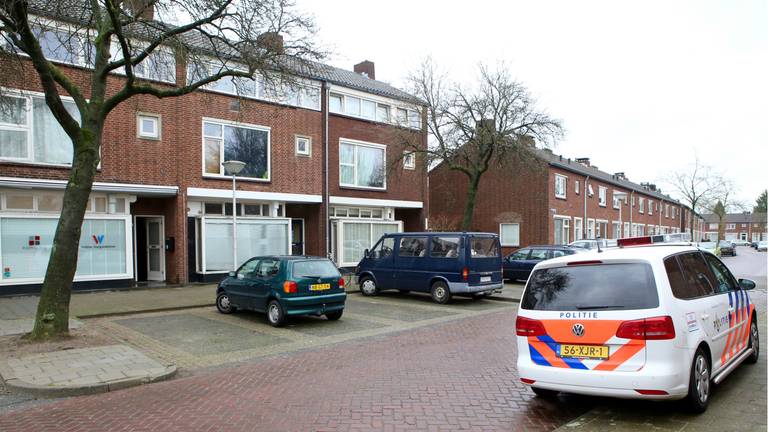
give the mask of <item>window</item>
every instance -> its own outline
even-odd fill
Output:
[[[643,236],[644,234],[644,225],[642,224],[638,224],[637,229],[636,235],[639,236]]]
[[[500,238],[502,246],[514,247],[520,245],[519,236],[519,223],[501,223],[500,226]]]
[[[587,239],[595,239],[595,220],[591,219],[587,219]]]
[[[644,213],[645,201],[646,200],[642,197],[639,197],[638,200],[638,210],[640,214]]]
[[[665,204],[665,218],[669,218],[669,204]]]
[[[415,152],[407,152],[404,154],[403,161],[404,167],[405,169],[414,170],[416,165],[416,156]]]
[[[400,257],[422,257],[426,255],[427,251],[427,237],[401,237],[400,241],[399,254]]]
[[[746,228],[747,226],[747,224],[743,223],[741,225],[742,228]]]
[[[530,251],[529,249],[520,249],[509,256],[509,260],[511,261],[516,260],[524,260],[528,259],[528,258]]]
[[[593,188],[591,184],[586,184],[587,188],[588,196],[591,197],[594,195]]]
[[[5,202],[5,209],[12,210],[34,210],[34,195],[12,195],[8,194],[10,195],[6,195]]]
[[[566,193],[567,177],[559,174],[555,174],[555,198],[566,198]]]
[[[728,223],[727,225],[726,223],[726,229],[731,230],[735,229],[736,228],[736,224],[732,223]]]
[[[159,115],[145,114],[137,114],[137,125],[138,137],[141,138],[159,140],[161,137],[161,121]]]
[[[673,286],[673,293],[676,297],[685,299],[699,297],[713,294],[715,289],[713,276],[701,253],[697,252],[678,254],[679,266],[686,286],[678,285],[677,288]],[[670,263],[673,273],[674,271],[674,264]],[[679,279],[673,283],[680,284]],[[665,267],[667,263],[668,258],[665,262]],[[669,275],[670,268],[667,269]]]
[[[407,120],[408,114],[407,110],[402,108],[397,108],[396,114],[397,112],[396,123],[399,125],[404,126],[407,124]]]
[[[377,113],[376,117],[377,121],[389,123],[391,121],[390,116],[390,108],[388,105],[378,104],[377,107]]]
[[[671,218],[674,219],[676,218],[677,207],[672,207],[671,210]]]
[[[311,138],[309,137],[296,135],[295,140],[295,149],[296,155],[305,156],[311,156]]]
[[[356,142],[345,140],[340,140],[340,186],[380,189],[386,189],[385,152],[386,147],[382,145]]]
[[[598,195],[599,201],[599,206],[605,207],[607,204],[607,188],[603,186],[599,186],[599,197]]]
[[[612,200],[613,200],[613,208],[615,209],[619,209],[621,204],[622,199],[620,195],[618,195],[614,192]]]
[[[575,185],[574,189],[576,194],[579,194],[580,192],[580,181],[577,180],[573,183],[575,183]]]
[[[369,208],[349,207],[351,208],[343,207],[331,207],[330,214],[331,216],[340,217],[375,219],[383,219],[383,210],[380,208]]]
[[[392,255],[394,248],[394,237],[385,237],[370,250],[369,256],[374,259],[381,259],[386,258]]]
[[[629,222],[624,222],[624,237],[630,237],[630,231],[631,227]]]
[[[355,97],[345,96],[345,100],[344,109],[345,114],[356,116],[361,116],[361,100]]]
[[[648,200],[648,215],[653,215],[653,211],[654,203],[652,200]]]
[[[256,126],[236,125],[207,119],[203,124],[204,175],[227,175],[221,163],[228,160],[237,160],[247,163],[243,169],[237,176],[251,179],[270,180],[270,128]]]
[[[716,223],[710,223],[709,225],[709,229],[716,229],[718,228],[718,224]]]
[[[176,83],[176,62],[175,55],[170,49],[159,47],[152,52],[140,63],[133,66],[132,71],[136,77],[151,80],[172,83]],[[113,41],[110,47],[111,57],[111,61],[118,61],[123,59],[123,52],[118,41]],[[218,69],[214,71],[209,71],[205,70],[197,64],[195,64],[195,69],[190,71],[190,77],[202,75],[206,77],[218,72]],[[130,41],[132,56],[139,53],[145,48],[145,44]],[[126,73],[123,67],[115,70],[115,73],[123,75]],[[231,82],[232,77],[227,77],[220,82]]]
[[[329,111],[336,113],[341,113],[343,105],[343,96],[338,94],[331,93],[329,99]]]
[[[377,110],[376,103],[368,100],[362,100],[362,117],[368,119],[372,120],[376,118]]]
[[[554,220],[554,244],[567,244],[570,240],[570,218],[562,218],[556,217]]]
[[[87,66],[91,65],[93,54],[93,46],[86,36],[77,33],[54,27],[44,27],[32,24],[32,30],[38,40],[42,51],[46,59],[56,62],[63,62],[83,66]]]
[[[472,236],[470,242],[472,258],[500,257],[500,253],[499,244],[495,237],[479,236]]]
[[[613,222],[612,225],[612,238],[614,239],[618,239],[622,237],[621,232],[621,223],[619,222]]]
[[[421,117],[418,111],[412,110],[408,110],[408,116],[409,126],[412,128],[416,129],[420,129],[421,127]]]
[[[539,260],[537,261],[545,260],[547,259],[548,251],[547,249],[532,249],[528,258],[528,260]]]
[[[432,245],[430,253],[430,257],[449,258],[457,258],[461,249],[461,237],[432,237]]]
[[[42,95],[2,95],[0,99],[3,109],[0,109],[0,159],[7,159],[17,161],[63,165],[71,165],[73,153],[73,147],[70,139],[48,108]],[[80,122],[80,116],[75,103],[69,100],[63,100],[64,107],[75,120]]]
[[[574,220],[574,240],[582,240],[583,238],[583,225],[582,218],[575,217]]]
[[[257,259],[252,259],[245,263],[239,268],[237,272],[237,276],[246,279],[256,279],[257,275],[257,271],[259,260]]]

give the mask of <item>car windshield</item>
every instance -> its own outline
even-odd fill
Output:
[[[597,310],[625,310],[654,308],[659,305],[658,296],[650,265],[642,263],[618,263],[616,264],[582,265],[541,269],[534,271],[526,288],[521,304],[522,309],[556,311]]]
[[[293,269],[292,273],[294,277],[336,277],[340,276],[338,270],[333,263],[328,260],[322,259],[316,259],[318,260],[295,261],[293,264]]]

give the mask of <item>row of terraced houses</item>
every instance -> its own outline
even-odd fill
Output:
[[[421,154],[401,152],[403,136],[427,146],[427,133],[419,100],[377,79],[373,62],[363,61],[350,71],[322,64],[300,77],[301,86],[277,92],[257,77],[249,95],[236,94],[234,80],[225,78],[203,89],[178,98],[135,97],[112,112],[106,125],[99,167],[83,226],[74,288],[109,288],[154,282],[175,284],[219,279],[236,265],[233,250],[233,211],[237,214],[237,262],[263,254],[300,254],[330,256],[341,267],[354,267],[363,254],[384,232],[425,230],[461,216],[466,188],[464,178],[439,166],[429,174]],[[572,160],[544,151],[536,151],[544,169],[526,165],[493,169],[482,179],[473,229],[498,233],[506,250],[534,243],[563,243],[584,238],[605,238],[686,231],[692,214],[686,207],[647,184],[634,184],[621,175],[601,172],[586,159]],[[46,106],[39,80],[30,64],[25,62],[15,85],[1,89],[4,106],[11,107],[0,116],[0,295],[38,290],[44,276],[72,158],[71,143]],[[39,29],[43,51],[83,88],[88,88],[89,67],[83,56],[73,55],[59,43],[65,24]],[[136,69],[141,78],[169,88],[185,83],[189,67],[178,59],[173,67]],[[234,158],[247,164],[237,179],[237,208],[232,207],[232,182],[220,163]],[[698,217],[693,237],[700,237],[702,229]],[[116,75],[110,80],[115,90],[122,76]],[[65,98],[65,104],[75,112],[74,102]]]

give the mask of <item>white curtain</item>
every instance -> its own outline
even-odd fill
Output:
[[[32,99],[33,107],[33,126],[34,158],[36,162],[50,163],[55,164],[71,164],[73,155],[73,147],[71,139],[64,131],[47,106],[44,99],[36,97]],[[73,102],[64,101],[64,105],[67,111],[78,121],[80,120],[79,112]]]
[[[362,257],[365,249],[371,246],[371,223],[357,223],[345,222],[343,225],[343,251],[342,262],[347,263],[358,262]]]

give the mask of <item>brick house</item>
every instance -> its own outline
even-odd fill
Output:
[[[532,244],[564,244],[581,239],[630,237],[640,235],[689,232],[688,222],[693,213],[678,201],[662,193],[652,184],[630,182],[623,173],[610,174],[600,170],[587,158],[572,160],[545,150],[534,150],[535,160],[493,166],[481,179],[474,214],[472,229],[500,234],[505,251]],[[430,225],[436,222],[456,228],[462,217],[467,185],[465,176],[438,164],[429,174],[430,206]],[[695,216],[694,238],[701,228],[700,218]]]
[[[162,99],[138,95],[115,109],[107,120],[98,171],[83,226],[75,288],[110,288],[152,281],[171,283],[218,280],[234,266],[232,231],[232,179],[220,165],[225,160],[237,159],[248,163],[237,179],[237,263],[259,254],[286,254],[331,255],[340,266],[352,266],[383,232],[424,229],[428,201],[426,168],[420,155],[403,156],[399,147],[404,135],[426,145],[427,137],[416,98],[376,79],[374,64],[367,60],[350,71],[320,64],[311,74],[300,75],[300,88],[272,89],[256,75],[253,93],[236,95],[232,79],[225,79],[183,97]],[[44,103],[40,82],[30,63],[22,60],[23,72],[2,90],[2,97],[15,111],[0,117],[0,273],[0,294],[38,291],[45,271],[72,157],[72,145]],[[45,51],[85,92],[90,86],[85,60],[60,52],[63,48],[56,38],[40,38]],[[188,66],[170,56],[176,67],[163,71],[147,69],[142,78],[167,86],[177,86],[186,81]],[[114,75],[109,82],[115,92],[122,76]],[[53,33],[66,31],[64,26],[44,30]]]
[[[746,212],[740,213],[730,213],[725,215],[723,231],[725,240],[742,240],[750,242],[768,240],[768,226],[765,214]],[[719,218],[714,214],[704,214],[705,228],[705,236],[714,242],[718,239],[719,225]]]

